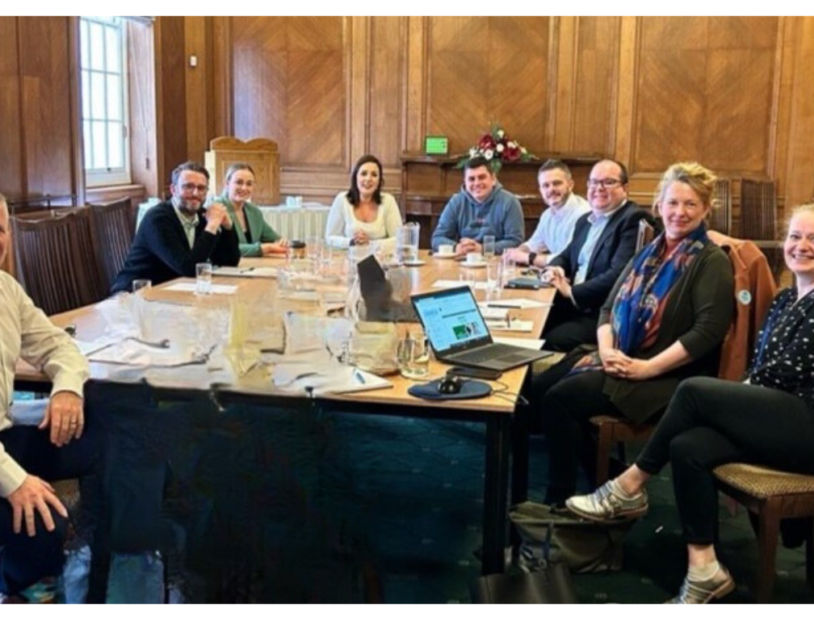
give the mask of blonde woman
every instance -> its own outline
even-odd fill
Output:
[[[225,176],[225,185],[222,195],[213,201],[224,204],[237,232],[241,256],[253,257],[285,254],[288,243],[266,223],[260,210],[250,202],[255,184],[255,175],[251,166],[245,163],[234,163],[228,169]]]

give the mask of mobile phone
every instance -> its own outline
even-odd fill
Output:
[[[497,370],[467,367],[456,366],[451,368],[447,372],[447,374],[491,380],[498,379],[502,374],[502,372]]]
[[[516,289],[522,289],[537,290],[544,286],[539,279],[530,277],[518,277],[510,280],[506,283],[505,288]]]

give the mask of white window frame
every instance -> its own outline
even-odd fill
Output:
[[[83,166],[87,187],[95,187],[127,184],[131,183],[128,74],[127,59],[127,34],[126,21],[120,17],[80,16],[80,44],[86,53],[80,53],[80,87],[82,102],[80,109],[80,124],[83,143]],[[103,121],[108,123],[108,132],[111,124],[119,124],[123,134],[122,165],[118,167],[93,168],[88,165],[93,161],[93,146],[86,138],[86,122]],[[110,120],[107,113],[107,79],[103,80],[105,92],[103,96],[104,117],[85,117],[85,110],[85,98],[92,99],[92,79],[83,79],[86,74],[119,75],[121,87],[121,120]],[[102,37],[103,70],[91,69],[90,56],[91,50],[89,36],[83,36],[85,23],[89,29],[91,23],[96,23],[106,28],[118,26],[121,47],[119,51],[120,67],[107,68],[107,36]],[[81,58],[87,58],[90,66],[86,67],[82,65]],[[108,149],[108,139],[103,148]],[[88,92],[84,91],[87,83]]]

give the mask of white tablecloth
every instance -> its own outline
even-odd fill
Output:
[[[325,234],[325,227],[330,207],[317,203],[307,203],[300,207],[294,207],[282,205],[274,206],[259,206],[266,222],[280,235],[290,240],[305,240],[309,237],[316,236],[323,238]],[[137,227],[141,222],[142,218],[151,207],[160,202],[158,198],[151,198],[139,205],[137,220]]]

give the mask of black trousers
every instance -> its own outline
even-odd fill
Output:
[[[16,535],[13,531],[13,515],[11,504],[0,498],[0,593],[14,594],[46,576],[56,576],[60,574],[64,560],[63,545],[67,531],[68,519],[60,516],[54,509],[50,510],[56,526],[54,531],[48,533],[39,513],[35,510],[36,536],[30,537],[27,533],[23,519],[22,531]],[[50,431],[31,426],[16,426],[0,432],[0,439],[5,449],[28,473],[49,481],[83,476],[83,483],[98,484],[98,477],[88,475],[97,471],[99,456],[97,435],[90,424],[80,440],[74,440],[59,449],[49,441]],[[82,491],[83,503],[87,494],[98,500],[99,494],[96,488],[87,493],[83,485]]]
[[[718,500],[712,469],[727,462],[741,461],[814,475],[814,414],[800,398],[780,390],[709,378],[691,378],[680,384],[655,432],[635,462],[645,472],[655,474],[669,461],[672,465],[676,501],[687,543],[712,545],[717,537],[717,512]]]
[[[543,334],[545,341],[545,349],[560,352],[570,351],[581,344],[596,344],[597,316],[586,316],[578,311],[570,300],[557,293],[545,323]]]
[[[532,380],[531,407],[539,413],[541,427],[548,439],[549,461],[549,483],[545,499],[547,504],[560,504],[575,493],[578,469],[580,464],[592,481],[596,466],[596,446],[595,433],[589,418],[601,414],[623,416],[603,391],[604,373],[599,370],[584,371],[574,375],[566,376],[578,359],[583,356],[583,352],[571,352],[560,362]]]

